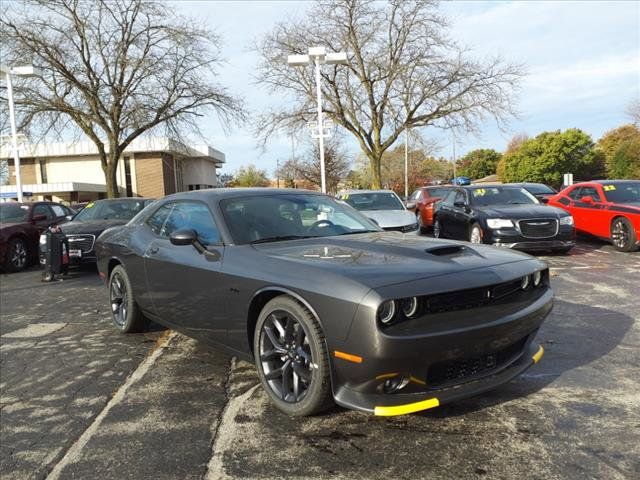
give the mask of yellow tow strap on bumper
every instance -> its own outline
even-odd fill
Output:
[[[432,398],[418,402],[403,405],[391,406],[376,406],[373,413],[378,416],[392,416],[408,414],[433,408],[439,406],[439,400],[436,398]]]
[[[541,345],[535,355],[533,355],[532,360],[533,358],[534,363],[536,363],[541,359],[544,354],[544,349]]]

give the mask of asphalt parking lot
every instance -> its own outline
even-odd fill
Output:
[[[121,335],[110,324],[106,293],[94,270],[75,271],[64,282],[40,283],[40,270],[0,276],[0,475],[2,479],[47,478],[209,478],[340,478],[351,479],[406,478],[581,478],[615,479],[640,478],[640,253],[624,254],[605,244],[583,241],[569,255],[544,257],[549,262],[556,298],[554,310],[537,337],[547,352],[541,361],[519,378],[491,393],[426,412],[403,417],[379,418],[337,408],[315,418],[291,419],[272,407],[259,387],[253,366],[207,349],[188,338],[156,326],[145,334]]]

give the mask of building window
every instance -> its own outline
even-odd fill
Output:
[[[193,191],[191,190],[195,190],[208,189],[213,188],[213,186],[208,184],[189,184],[188,186],[188,190]]]
[[[47,177],[46,160],[42,159],[39,159],[39,164],[41,175],[41,183],[45,184],[48,183]]]
[[[126,191],[126,196],[128,197],[132,197],[133,195],[131,175],[130,157],[126,156],[125,155],[124,160],[125,179]]]

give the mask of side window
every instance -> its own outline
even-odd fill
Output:
[[[583,187],[578,187],[571,190],[568,194],[568,196],[572,199],[578,202],[583,195],[580,193],[583,191]]]
[[[594,187],[583,187],[582,190],[580,199],[581,198],[587,196],[591,196],[594,201],[600,201],[600,198],[597,189]]]
[[[462,203],[466,203],[466,197],[463,191],[456,191],[455,197],[454,200],[454,204],[459,202]]]
[[[51,209],[52,209],[56,217],[63,217],[67,215],[66,211],[65,213],[65,208],[60,205],[54,205],[51,205]]]
[[[37,204],[33,209],[33,217],[37,216],[38,215],[45,215],[47,220],[49,220],[53,218],[52,214],[48,206],[43,204]]]
[[[416,190],[412,195],[410,198],[411,201],[416,201],[420,200],[422,195],[422,191],[420,190]]]
[[[165,237],[168,237],[168,233],[165,232],[164,226],[168,216],[172,209],[175,204],[166,204],[159,208],[147,221],[147,223],[152,231],[157,235]]]
[[[164,225],[164,229],[168,235],[177,230],[184,229],[192,229],[197,232],[198,238],[203,245],[210,245],[220,243],[219,233],[209,210],[204,204],[197,202],[177,202],[174,206]]]
[[[441,203],[451,206],[453,204],[456,193],[456,191],[455,190],[451,190],[446,194]]]

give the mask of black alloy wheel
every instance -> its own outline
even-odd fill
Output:
[[[313,316],[307,309],[291,297],[281,296],[270,301],[264,308],[258,320],[254,337],[254,353],[260,379],[266,391],[277,406],[289,415],[310,415],[326,409],[332,402],[329,373],[329,365],[322,330]]]
[[[147,321],[141,312],[133,296],[131,284],[126,271],[122,265],[117,265],[111,273],[109,281],[109,297],[113,324],[123,333],[131,333],[143,331],[147,325]]]
[[[628,219],[623,217],[618,217],[611,223],[611,241],[613,245],[618,251],[629,252],[636,250],[636,236],[632,225]]]

